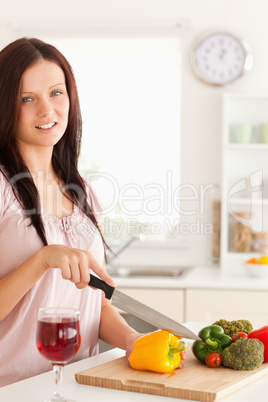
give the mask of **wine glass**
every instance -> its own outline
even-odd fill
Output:
[[[52,398],[45,402],[76,402],[67,400],[63,397],[62,386],[62,382],[63,368],[67,363],[77,352],[80,346],[81,339],[79,321],[80,313],[77,309],[71,308],[40,308],[38,312],[38,319],[36,339],[37,347],[42,356],[49,360],[53,366],[54,376],[56,387]]]

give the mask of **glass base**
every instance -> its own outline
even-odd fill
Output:
[[[65,399],[66,398],[58,399],[53,398],[51,399],[48,400],[48,399],[40,401],[41,402],[76,402],[75,400]]]

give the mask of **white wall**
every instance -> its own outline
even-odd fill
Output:
[[[268,93],[268,28],[267,21],[268,5],[267,0],[89,0],[43,0],[11,0],[0,7],[0,47],[23,35],[43,37],[48,29],[50,33],[55,32],[68,32],[74,35],[78,26],[85,27],[90,24],[111,25],[121,23],[134,23],[139,22],[152,23],[174,21],[185,19],[189,21],[189,26],[182,28],[182,111],[182,182],[191,184],[197,187],[201,184],[220,183],[221,157],[221,96],[224,92],[263,93]],[[212,29],[221,29],[229,31],[247,41],[250,45],[254,55],[254,67],[252,71],[234,83],[222,88],[217,88],[208,86],[199,81],[193,74],[190,67],[190,52],[194,43],[203,32]],[[191,236],[194,253],[191,258],[198,263],[205,262],[208,257],[210,239],[206,236]],[[198,217],[198,212],[190,221],[195,222]],[[198,207],[188,204],[186,209]],[[208,219],[207,215],[200,218]]]

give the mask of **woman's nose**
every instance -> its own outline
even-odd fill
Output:
[[[44,116],[48,116],[52,114],[54,110],[52,103],[50,100],[51,99],[40,99],[39,101],[38,114],[40,117]]]

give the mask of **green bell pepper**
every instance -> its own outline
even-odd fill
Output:
[[[192,348],[193,353],[198,360],[204,363],[207,355],[214,352],[217,353],[222,354],[223,349],[231,345],[232,341],[231,337],[225,334],[223,330],[220,326],[216,325],[212,325],[203,328],[199,331],[198,335],[201,339],[194,342]]]

